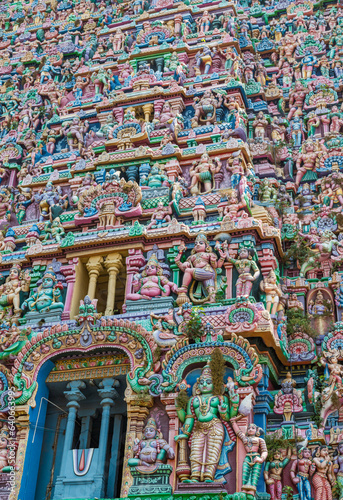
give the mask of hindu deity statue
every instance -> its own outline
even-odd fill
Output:
[[[188,483],[207,482],[212,482],[230,471],[227,456],[227,451],[225,443],[227,439],[227,423],[237,415],[239,396],[233,391],[229,391],[229,397],[223,394],[215,394],[211,369],[208,363],[202,370],[201,374],[196,383],[196,395],[189,400],[186,411],[179,408],[177,409],[178,415],[183,425],[181,433],[174,438],[182,445],[182,441],[190,440],[190,477],[183,481]],[[228,464],[222,470],[217,470],[219,462]]]
[[[167,208],[165,207],[162,202],[158,202],[158,204],[151,217],[151,220],[146,229],[148,230],[154,228],[160,228],[172,221],[171,220],[171,216],[172,212],[170,204],[172,203],[171,201]]]
[[[144,470],[151,470],[151,466],[157,465],[166,461],[166,459],[173,459],[175,456],[173,449],[162,436],[161,432],[158,429],[155,419],[150,417],[145,426],[143,432],[143,438],[140,440],[136,438],[133,446],[134,458],[130,458],[128,461],[128,465],[132,467],[139,467],[140,471],[144,472]]]
[[[221,251],[221,256],[218,262],[216,256],[212,250],[205,234],[200,233],[196,238],[193,250],[185,262],[181,262],[181,258],[186,249],[185,245],[180,245],[178,254],[175,258],[175,262],[180,270],[184,272],[182,281],[182,285],[178,290],[178,296],[177,303],[180,305],[185,302],[190,302],[187,294],[189,285],[191,285],[190,292],[191,302],[196,303],[215,302],[216,282],[216,267],[222,267],[225,259],[225,253]],[[194,291],[194,287],[197,282],[201,284],[201,289]]]
[[[150,188],[158,188],[164,186],[170,187],[169,186],[169,180],[158,163],[155,163],[151,168],[151,169],[147,177],[144,177],[141,182],[142,185],[146,185]]]
[[[320,445],[315,451],[313,455],[313,464],[315,472],[312,477],[312,482],[314,493],[314,500],[332,500],[333,497],[332,492],[332,488],[336,483],[332,469],[332,463],[327,445]]]
[[[231,418],[230,422],[237,436],[242,442],[246,452],[246,456],[243,462],[242,489],[246,494],[247,500],[251,500],[255,497],[257,485],[262,469],[262,464],[266,461],[268,454],[267,448],[264,439],[260,437],[261,429],[253,423],[249,424],[245,433],[240,429],[236,421],[239,417]]]
[[[214,184],[213,179],[214,175],[219,172],[222,166],[219,158],[215,158],[212,160],[207,153],[203,153],[199,162],[194,161],[192,167],[189,172],[191,179],[191,183],[190,190],[193,195],[199,194],[201,191],[201,184],[203,183],[205,193],[209,192],[214,188]]]
[[[236,284],[236,297],[249,297],[253,284],[260,275],[260,271],[256,263],[253,259],[254,250],[245,248],[243,245],[238,251],[238,258],[235,259],[227,256],[227,260],[233,264],[236,268],[239,275]]]
[[[287,456],[282,459],[281,451],[277,449],[273,454],[272,460],[266,463],[264,474],[264,478],[269,492],[272,500],[282,500],[282,472],[286,465],[289,463],[291,455],[291,448],[288,448]]]
[[[258,196],[259,196],[259,200],[265,203],[275,203],[277,198],[277,190],[273,184],[270,179],[266,178],[265,177],[259,187]]]
[[[270,314],[271,316],[275,316],[278,312],[283,310],[284,306],[280,299],[283,295],[281,288],[277,283],[277,278],[275,273],[272,269],[266,278],[261,281],[260,286],[261,290],[266,294],[266,309]]]
[[[290,476],[292,481],[296,486],[299,494],[300,500],[311,500],[311,486],[309,478],[314,471],[314,467],[312,463],[312,458],[310,449],[306,448],[302,448],[298,454],[298,459],[293,461],[292,466],[290,472]]]
[[[262,142],[264,141],[266,134],[266,130],[268,125],[268,121],[265,116],[262,110],[257,115],[253,123],[254,132],[255,136],[256,139]]]
[[[21,266],[17,264],[13,264],[8,276],[5,281],[5,283],[0,286],[0,319],[3,319],[7,311],[10,313],[11,321],[17,323],[19,317],[21,312],[20,305],[20,292],[29,292],[31,278],[27,270],[21,274]]]
[[[131,300],[137,300],[146,299],[150,300],[157,297],[164,297],[169,296],[172,291],[177,293],[178,289],[176,284],[169,281],[163,274],[163,270],[155,254],[153,254],[149,259],[142,273],[135,275],[132,283],[133,293],[127,294],[126,299]]]
[[[171,307],[166,314],[162,315],[158,315],[153,312],[150,313],[150,318],[153,330],[153,335],[154,339],[158,346],[162,347],[166,347],[174,345],[177,341],[177,337],[174,333],[176,326],[174,319],[174,311]]]
[[[89,124],[87,120],[86,120],[83,125],[79,117],[75,117],[70,124],[66,123],[62,125],[61,133],[67,138],[67,143],[70,151],[77,149],[80,151],[84,146],[84,137],[89,128]]]
[[[39,203],[40,217],[40,222],[44,221],[49,218],[52,218],[52,212],[55,208],[53,207],[59,206],[62,212],[62,207],[66,208],[68,203],[67,199],[68,195],[67,194],[63,195],[62,190],[60,186],[55,187],[51,181],[48,181],[44,189],[42,189],[34,195],[34,200]]]
[[[296,180],[296,186],[299,187],[301,181],[305,174],[309,171],[314,171],[316,163],[317,158],[320,158],[326,150],[326,147],[322,144],[317,144],[310,139],[302,144],[301,152],[298,156],[296,164],[297,171]]]
[[[61,243],[62,239],[65,235],[65,231],[63,227],[59,217],[57,217],[50,223],[48,223],[46,228],[45,229],[45,233],[46,233],[43,241],[46,241],[50,239],[55,240],[57,243]]]
[[[283,414],[285,421],[290,421],[293,413],[298,413],[303,411],[302,401],[302,396],[301,391],[295,389],[296,383],[294,379],[292,379],[291,374],[288,372],[285,379],[281,383],[281,390],[276,394],[275,398],[274,413],[279,414]]]
[[[62,284],[58,283],[56,273],[49,267],[48,267],[42,279],[42,283],[32,295],[28,299],[24,301],[21,308],[24,311],[43,313],[52,312],[62,312],[64,307],[62,295],[61,291],[63,288]]]
[[[199,122],[202,123],[206,123],[206,126],[216,122],[216,109],[222,105],[223,99],[222,95],[215,97],[211,90],[206,90],[201,98],[194,98],[194,104],[195,114],[192,120],[192,127],[194,128],[199,126]]]
[[[323,294],[321,290],[319,290],[313,299],[309,300],[308,307],[308,312],[313,326],[319,334],[324,334],[329,324],[333,317],[332,305],[330,300],[325,300]]]

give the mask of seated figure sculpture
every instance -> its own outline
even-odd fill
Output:
[[[42,284],[37,289],[28,299],[24,301],[21,308],[24,311],[28,310],[30,312],[45,313],[54,311],[55,312],[62,312],[64,307],[61,291],[61,285],[57,283],[57,275],[48,267],[42,279]]]
[[[141,275],[137,274],[135,276],[132,283],[133,289],[133,293],[127,294],[126,298],[129,300],[135,300],[146,299],[150,300],[157,297],[165,297],[170,295],[171,291],[177,292],[177,285],[171,282],[163,275],[163,271],[154,253],[150,258]]]
[[[149,418],[143,432],[143,437],[140,441],[137,437],[133,446],[134,456],[135,457],[128,460],[128,466],[139,466],[141,471],[148,469],[152,466],[165,462],[167,458],[172,460],[175,456],[174,451],[164,438],[163,440],[160,432],[157,428],[156,422],[154,418]]]

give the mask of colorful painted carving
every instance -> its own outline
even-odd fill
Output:
[[[115,498],[166,500],[236,500],[269,499],[331,500],[342,497],[343,381],[343,11],[339,1],[243,0],[214,2],[166,0],[95,1],[83,0],[2,1],[0,9],[0,500]]]

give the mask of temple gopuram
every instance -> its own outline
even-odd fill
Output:
[[[0,500],[343,500],[343,3],[328,0],[0,0]]]

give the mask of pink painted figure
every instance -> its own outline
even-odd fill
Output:
[[[150,258],[141,275],[137,274],[134,278],[132,284],[134,292],[127,295],[126,299],[131,300],[135,300],[146,299],[150,300],[157,297],[165,297],[170,295],[171,291],[177,292],[177,286],[166,278],[163,274],[163,270],[158,261],[154,253]]]
[[[260,273],[257,265],[252,258],[251,250],[244,247],[241,247],[238,252],[238,258],[236,259],[230,258],[228,255],[227,260],[235,266],[239,275],[236,284],[236,297],[240,297],[242,296],[249,297],[254,281],[259,277]]]

